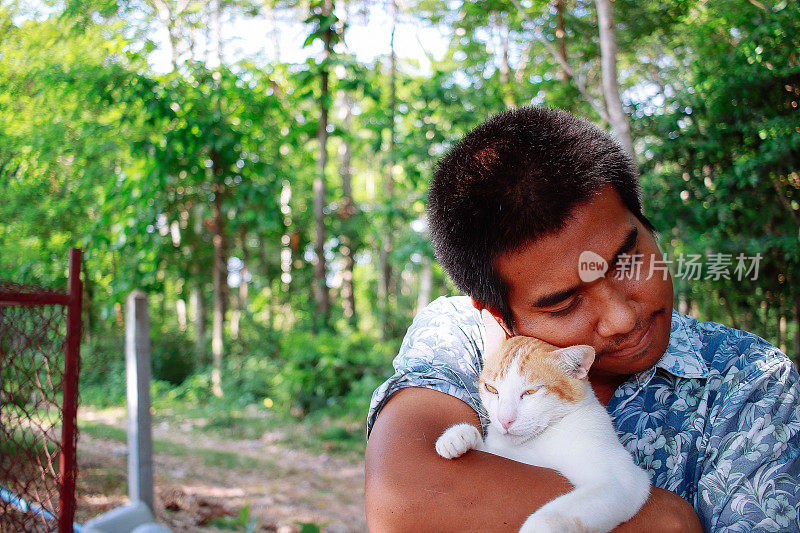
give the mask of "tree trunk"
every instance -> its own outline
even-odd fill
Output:
[[[534,31],[531,36],[548,50],[548,52],[567,74],[569,79],[573,80],[575,86],[586,101],[601,118],[611,124],[611,121],[606,110],[600,101],[591,94],[582,79],[575,73],[566,60],[566,56],[562,56],[549,39],[540,31]],[[525,16],[528,16],[527,10],[522,5],[519,0],[511,0],[519,12]]]
[[[610,122],[616,136],[623,148],[630,156],[634,157],[633,146],[628,119],[623,110],[619,92],[617,65],[617,52],[611,0],[596,0],[600,41],[603,91]]]
[[[223,397],[221,377],[224,347],[223,342],[225,313],[228,294],[227,287],[227,257],[226,216],[223,210],[223,197],[226,192],[224,169],[220,161],[220,154],[212,147],[210,154],[214,199],[212,203],[213,221],[213,232],[212,240],[214,249],[213,270],[213,285],[212,360],[212,374],[211,378],[212,392],[216,397]],[[218,92],[220,79],[219,70],[222,54],[221,25],[221,0],[211,0],[209,4],[209,16],[210,44],[208,60],[208,67],[217,70],[214,74],[215,86],[214,90]],[[217,113],[221,117],[220,100],[219,94],[216,100]]]
[[[222,51],[221,28],[221,0],[209,0],[209,45],[207,59],[207,65],[209,69],[217,69],[221,66]]]
[[[800,298],[794,298],[794,313],[795,323],[794,348],[794,358],[795,364],[800,370]]]
[[[787,352],[786,336],[787,328],[787,320],[785,315],[781,312],[778,318],[779,319],[778,328],[778,344],[781,351],[785,353]]]
[[[292,194],[291,183],[287,180],[283,180],[279,201],[284,229],[281,238],[280,265],[280,283],[276,295],[277,302],[275,302],[277,310],[273,312],[273,302],[270,300],[269,313],[269,326],[272,330],[276,313],[283,321],[283,327],[290,328],[294,322],[294,314],[290,303],[293,277],[292,272],[294,256],[299,255],[299,238],[297,233],[292,231],[292,215],[291,200]],[[265,244],[262,240],[259,252],[262,258],[262,263],[265,267],[265,275],[271,280],[269,273],[266,268],[267,263],[266,256]]]
[[[223,353],[223,334],[225,310],[227,275],[227,241],[225,233],[226,218],[222,208],[223,198],[225,187],[221,168],[218,161],[218,154],[212,151],[211,156],[214,179],[214,199],[212,203],[213,221],[213,234],[212,239],[214,251],[213,256],[213,270],[212,274],[213,288],[212,355],[212,391],[215,396],[222,397],[221,376]]]
[[[194,280],[190,298],[190,304],[194,314],[195,346],[195,355],[198,362],[206,363],[207,349],[206,341],[207,319],[206,298],[204,293],[202,280],[205,273],[201,270],[199,261],[192,261],[191,268],[192,276]],[[200,203],[196,203],[191,209],[193,220],[193,255],[198,253],[198,243],[202,243],[203,225],[203,208]]]
[[[191,304],[194,314],[195,348],[195,356],[199,362],[206,362],[206,305],[205,296],[202,289],[202,285],[198,279],[192,289],[191,298]]]
[[[393,202],[395,155],[395,121],[397,105],[396,96],[396,61],[395,38],[397,23],[397,0],[392,0],[391,5],[392,27],[390,41],[390,62],[389,89],[390,93],[389,110],[389,122],[388,159],[384,179],[384,201],[389,210],[387,216],[385,229],[379,254],[378,273],[378,291],[379,325],[382,338],[388,338],[388,319],[390,307],[392,276],[390,257],[393,244],[391,207]]]
[[[678,312],[685,315],[689,315],[689,306],[687,300],[686,294],[681,290],[678,294]]]
[[[324,246],[326,239],[325,216],[324,212],[326,191],[325,169],[327,161],[327,154],[329,99],[329,72],[325,66],[320,72],[321,91],[319,103],[320,107],[320,116],[317,135],[320,150],[317,175],[313,183],[313,204],[315,223],[315,237],[314,246],[315,252],[314,275],[314,295],[316,306],[316,314],[313,324],[314,331],[327,327],[330,308],[329,294],[326,281],[326,261],[324,253]],[[323,61],[327,61],[332,55],[332,40],[333,28],[328,28],[324,35],[324,54]],[[327,17],[333,12],[332,0],[324,0],[322,4],[322,15]]]
[[[738,321],[737,320],[735,311],[729,299],[729,296],[726,296],[722,299],[727,310],[730,322],[729,326],[735,329],[739,329]]]
[[[557,17],[557,25],[556,36],[558,44],[558,52],[561,58],[560,64],[561,68],[559,76],[562,81],[566,83],[570,77],[564,65],[568,65],[566,49],[566,35],[564,21],[564,0],[556,0],[555,5]]]
[[[284,180],[282,184],[281,194],[279,199],[281,212],[283,216],[284,233],[281,237],[281,246],[280,265],[281,273],[280,278],[282,287],[284,294],[288,294],[290,284],[292,280],[292,257],[291,236],[292,212],[290,203],[292,193],[291,186],[288,180]],[[263,242],[261,249],[263,254],[264,247]],[[265,259],[262,263],[267,264]]]
[[[219,267],[223,259],[222,257],[221,246],[216,242],[220,239],[215,235],[214,260],[212,275],[213,286],[212,293],[212,304],[213,310],[212,321],[212,392],[217,397],[222,397],[223,393],[221,386],[221,373],[223,354],[223,333],[224,311],[222,286],[224,282],[222,269]]]
[[[341,245],[340,249],[343,259],[343,273],[341,293],[344,316],[352,327],[357,326],[357,318],[355,305],[354,284],[353,275],[355,264],[354,256],[356,251],[353,239],[349,233],[350,229],[347,222],[356,212],[356,208],[352,194],[351,179],[352,175],[351,160],[351,150],[349,142],[345,139],[340,146],[340,171],[342,183],[342,204],[340,210],[340,217],[343,221],[344,230],[340,238]],[[351,130],[352,117],[351,113],[352,103],[351,98],[345,97],[343,106],[345,111],[344,124],[345,131]]]
[[[433,276],[431,259],[427,256],[423,256],[421,264],[421,268],[419,277],[420,281],[420,285],[417,304],[417,312],[419,312],[429,304],[431,300],[432,286],[432,280]]]
[[[509,29],[507,23],[500,23],[498,29],[500,34],[501,46],[499,76],[504,103],[507,108],[513,108],[515,105],[512,86],[510,82],[511,76],[511,69],[509,61]]]
[[[187,312],[186,301],[182,298],[178,298],[176,301],[176,313],[178,324],[179,329],[181,332],[185,332],[187,328]]]
[[[162,292],[158,298],[159,303],[158,307],[159,313],[159,319],[162,325],[166,323],[166,293]],[[159,273],[157,275],[158,279],[165,279],[165,274],[163,270],[159,269]]]
[[[168,54],[170,58],[170,63],[173,72],[177,71],[179,55],[178,48],[178,38],[176,26],[182,15],[180,8],[173,11],[171,3],[163,0],[153,0],[153,6],[156,10],[157,17],[164,27],[167,34],[167,44],[169,48]]]
[[[247,305],[248,293],[248,281],[247,283],[249,258],[247,251],[247,238],[246,231],[242,228],[240,234],[240,245],[242,253],[242,267],[239,273],[240,280],[239,281],[238,292],[236,300],[236,306],[232,313],[230,326],[232,339],[237,340],[239,336],[241,318]]]
[[[90,343],[92,339],[93,309],[93,305],[94,285],[90,276],[88,275],[86,262],[85,260],[80,263],[82,263],[81,267],[83,275],[83,322],[81,330],[83,340]]]

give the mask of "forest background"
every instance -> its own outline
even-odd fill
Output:
[[[555,106],[586,117],[615,134],[641,170],[646,211],[655,224],[675,278],[675,307],[696,316],[756,332],[800,362],[800,3],[787,0],[484,0],[281,1],[229,0],[70,0],[31,2],[1,0],[0,19],[0,278],[20,283],[64,288],[68,247],[83,247],[84,317],[81,405],[124,405],[124,301],[131,290],[142,289],[150,298],[155,402],[209,406],[218,414],[248,408],[296,419],[324,416],[343,422],[330,434],[363,443],[363,423],[371,391],[391,373],[390,363],[415,312],[437,296],[456,293],[434,258],[425,232],[426,187],[436,160],[460,136],[496,111],[527,104]],[[758,258],[758,272],[736,272],[738,257]],[[693,256],[704,269],[693,273],[679,259]]]

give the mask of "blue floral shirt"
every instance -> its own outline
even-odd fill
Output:
[[[693,505],[706,531],[800,531],[800,379],[792,362],[776,348],[755,335],[673,312],[669,346],[655,367],[635,375],[619,387],[607,406],[621,441],[641,467],[649,472],[653,485],[677,493]],[[477,378],[481,368],[485,331],[479,315],[466,296],[437,299],[417,315],[394,362],[395,373],[374,392],[367,422],[368,433],[383,404],[393,392],[407,386],[425,387],[447,393],[467,403],[480,415],[483,426],[488,424],[477,393]]]

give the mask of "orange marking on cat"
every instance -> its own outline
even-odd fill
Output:
[[[494,381],[505,374],[512,364],[517,364],[521,374],[532,382],[542,382],[544,387],[565,401],[573,403],[581,400],[585,394],[583,381],[567,376],[560,364],[552,353],[557,347],[532,337],[516,336],[504,341],[494,353],[488,355],[484,362],[484,366],[479,382],[482,386],[486,381]]]

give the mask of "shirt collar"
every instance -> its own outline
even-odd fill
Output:
[[[664,354],[655,366],[664,370],[678,377],[689,378],[706,378],[710,372],[700,353],[702,345],[699,332],[696,326],[697,320],[672,310],[670,339],[668,346]]]

